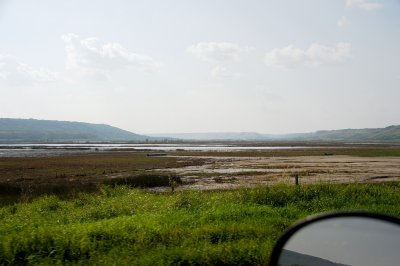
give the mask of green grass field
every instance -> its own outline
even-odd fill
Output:
[[[18,203],[0,208],[0,265],[28,265],[32,264],[51,265],[67,264],[80,265],[164,265],[168,264],[191,265],[215,264],[222,265],[266,265],[275,241],[283,231],[294,222],[309,215],[334,210],[367,210],[400,216],[400,183],[387,183],[385,184],[319,184],[297,187],[284,185],[227,191],[188,191],[171,194],[152,193],[120,186],[112,188],[104,186],[99,194],[82,194],[67,200],[62,200],[54,196],[46,196],[38,198],[29,203]]]

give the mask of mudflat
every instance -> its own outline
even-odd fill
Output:
[[[298,176],[300,184],[319,183],[354,183],[400,181],[400,157],[363,157],[340,155],[332,156],[305,156],[283,157],[201,157],[206,160],[204,164],[195,166],[190,166],[168,169],[168,171],[174,172],[181,176],[184,182],[180,189],[227,189],[231,188],[264,185],[273,185],[277,183],[284,183],[295,184],[295,176]]]
[[[128,185],[158,192],[171,191],[171,187],[168,181],[171,177],[177,177],[178,182],[174,183],[174,190],[209,190],[232,189],[244,187],[269,186],[279,183],[294,184],[297,176],[300,184],[321,183],[363,183],[400,181],[400,149],[396,147],[374,147],[363,146],[357,147],[291,149],[262,151],[209,151],[205,152],[179,151],[164,152],[162,156],[148,156],[152,151],[89,151],[53,156],[31,157],[0,157],[0,187],[1,197],[4,202],[24,198],[28,199],[45,194],[67,195],[79,192],[97,192],[102,185]]]

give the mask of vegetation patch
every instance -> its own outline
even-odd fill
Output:
[[[319,184],[296,186],[282,185],[225,191],[180,191],[173,193],[152,193],[125,186],[103,186],[98,194],[78,194],[73,198],[64,200],[54,196],[46,196],[38,198],[29,203],[21,203],[0,207],[0,265],[26,265],[39,264],[43,265],[66,264],[123,265],[165,265],[174,264],[197,265],[204,264],[237,265],[266,265],[274,244],[284,230],[298,220],[315,213],[337,210],[367,210],[400,216],[400,183],[383,183],[381,184]]]
[[[146,174],[132,175],[134,176],[121,177],[111,178],[104,181],[104,184],[113,186],[120,185],[126,185],[130,187],[149,188],[155,187],[170,186],[172,178],[178,183],[182,183],[180,177],[166,173],[144,173]]]
[[[164,169],[181,167],[191,165],[200,165],[204,163],[204,159],[191,158],[186,160],[180,160],[170,157],[148,157],[146,153],[140,152],[109,152],[105,153],[100,153],[81,155],[70,155],[55,157],[31,158],[0,158],[0,206],[20,201],[29,201],[41,195],[50,194],[56,195],[64,198],[73,197],[77,194],[82,192],[91,193],[98,192],[99,188],[102,184],[115,185],[126,185],[134,187],[144,187],[169,186],[169,174],[164,174],[159,171],[152,173],[153,169]],[[178,184],[181,182],[178,177],[173,180]]]

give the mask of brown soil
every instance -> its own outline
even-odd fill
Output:
[[[171,168],[166,170],[176,173],[181,176],[184,184],[178,189],[197,189],[201,190],[216,189],[226,189],[262,185],[272,185],[278,183],[285,183],[294,184],[296,175],[299,176],[299,180],[300,184],[316,183],[320,182],[339,183],[400,181],[400,157],[364,157],[342,156],[300,156],[298,157],[261,157],[257,158],[251,157],[203,157],[207,162],[203,165],[182,167],[178,168]],[[166,188],[155,190],[166,190]]]

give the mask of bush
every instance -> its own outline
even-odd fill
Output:
[[[121,177],[114,178],[106,180],[104,183],[106,185],[116,186],[119,185],[126,185],[131,187],[148,188],[157,187],[170,186],[170,176],[166,174],[155,174],[151,173],[153,174],[142,174],[133,176]],[[176,182],[178,183],[182,183],[180,177],[173,177]]]

